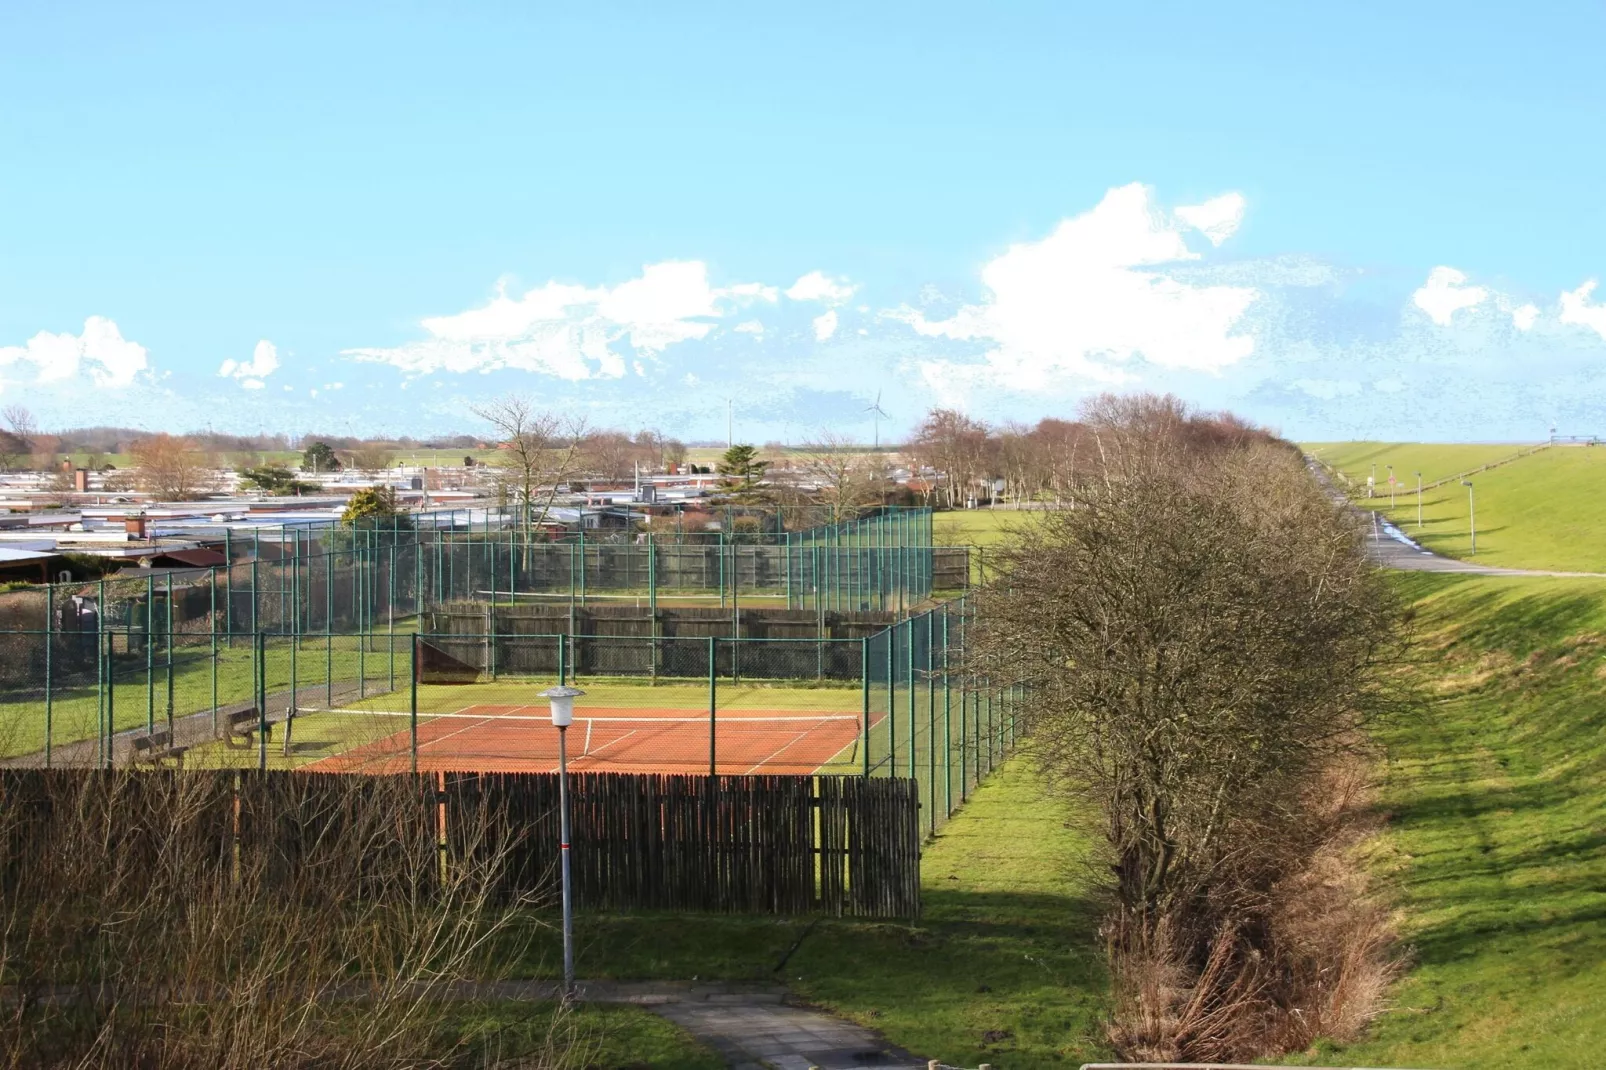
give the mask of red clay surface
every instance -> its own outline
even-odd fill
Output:
[[[709,766],[709,724],[682,708],[588,708],[568,731],[568,764],[571,771],[614,772],[708,773]],[[417,767],[418,771],[553,772],[558,766],[558,733],[549,722],[546,706],[472,706],[455,716],[419,717]],[[715,731],[716,770],[722,774],[812,774],[853,744],[861,729],[857,718],[826,719],[793,711],[721,711]],[[409,730],[403,730],[310,764],[308,770],[336,772],[401,772],[412,768]]]

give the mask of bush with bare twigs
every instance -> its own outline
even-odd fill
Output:
[[[243,790],[234,773],[0,773],[0,1067],[399,1068],[485,1065],[476,1038],[451,1027],[453,984],[497,979],[516,911],[528,905],[508,896],[500,879],[508,836],[489,815],[461,833],[460,851],[443,865],[425,783],[410,777],[282,778],[274,792]],[[540,1051],[518,1053],[520,1066],[566,1066],[572,1040],[558,1023]]]
[[[1003,558],[999,573],[978,596],[978,670],[1030,683],[1035,747],[1049,773],[1101,821],[1112,901],[1104,927],[1117,994],[1112,1039],[1124,1055],[1152,1059],[1244,1059],[1302,1046],[1316,1035],[1351,1036],[1375,1013],[1393,969],[1386,913],[1369,900],[1349,850],[1363,829],[1367,728],[1399,706],[1388,681],[1400,648],[1398,617],[1388,590],[1363,557],[1359,533],[1308,479],[1294,450],[1212,420],[1208,427],[1171,398],[1100,399],[1085,414],[1100,464],[1075,487],[1076,508],[1045,514]]]

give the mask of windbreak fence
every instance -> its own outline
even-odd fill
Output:
[[[962,598],[862,638],[775,639],[598,635],[245,634],[164,632],[0,633],[0,765],[296,769],[354,773],[433,771],[540,772],[557,768],[560,742],[541,691],[562,682],[585,690],[563,742],[571,768],[599,772],[830,775],[910,778],[918,783],[924,828],[934,831],[1015,745],[1023,727],[1019,688],[980,676],[967,658],[968,603]]]

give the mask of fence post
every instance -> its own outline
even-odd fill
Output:
[[[717,752],[716,747],[717,725],[717,637],[710,636],[708,642],[708,660],[709,666],[708,689],[709,717],[709,776],[717,776]]]
[[[44,749],[44,764],[47,769],[51,767],[52,748],[53,696],[52,692],[54,629],[54,584],[48,584],[46,589],[47,601],[46,605],[44,694],[45,704]]]
[[[115,667],[114,656],[115,633],[109,631],[106,635],[106,650],[104,663],[105,673],[105,739],[104,762],[107,770],[114,767],[115,704]]]
[[[567,635],[559,634],[554,637],[557,642],[557,661],[560,686],[567,684],[567,661],[566,657],[567,645]]]
[[[951,706],[951,694],[949,664],[949,609],[945,602],[942,613],[942,668],[944,689],[943,704],[943,759],[944,781],[944,803],[945,815],[951,815],[953,811],[951,758],[952,753]]]
[[[915,715],[916,711],[915,683],[916,659],[914,642],[915,636],[913,617],[904,620],[904,626],[907,632],[906,653],[907,706],[908,722],[908,743],[909,751],[908,762],[909,778],[917,779],[917,756]]]
[[[653,534],[649,529],[646,536],[646,543],[651,644],[650,655],[650,681],[655,684],[658,671],[660,648],[659,640],[660,631],[656,595],[656,555]]]
[[[154,712],[154,576],[148,576],[146,583],[146,622],[145,635],[146,657],[147,708],[146,728],[148,733],[155,730]]]
[[[409,712],[409,738],[410,772],[416,775],[418,771],[418,698],[417,694],[419,673],[419,636],[415,633],[412,638],[411,649]]]
[[[869,651],[869,638],[860,638],[862,697],[862,768],[863,776],[869,778],[871,771],[871,760],[870,749],[871,745]]]
[[[935,628],[935,613],[929,610],[924,616],[927,622],[926,653],[928,724],[928,795],[931,806],[930,831],[936,832],[936,790],[935,779],[937,738],[935,734],[936,725],[934,632]]]
[[[894,778],[897,774],[896,741],[897,743],[896,724],[897,700],[896,691],[896,641],[898,629],[898,624],[891,624],[885,630],[887,641],[886,659],[888,727],[888,776]]]
[[[268,734],[269,728],[267,698],[266,635],[260,631],[255,634],[254,650],[257,686],[258,732],[259,770],[266,770],[267,764]]]

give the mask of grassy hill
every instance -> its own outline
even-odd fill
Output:
[[[1362,1043],[1315,1057],[1318,1062],[1381,1066],[1595,1067],[1606,1044],[1606,766],[1606,580],[1411,575],[1399,581],[1416,606],[1421,678],[1428,699],[1420,717],[1382,734],[1389,755],[1381,803],[1393,817],[1374,860],[1415,956],[1414,969],[1393,994],[1394,1006]]]
[[[1505,567],[1606,573],[1606,447],[1562,446],[1550,448],[1471,476],[1477,520],[1477,562]],[[1421,469],[1427,482],[1516,454],[1520,446],[1487,446],[1351,443],[1306,446],[1312,453],[1351,477],[1361,502],[1392,517],[1405,532],[1437,552],[1461,558],[1471,557],[1468,490],[1455,482],[1424,492],[1419,526],[1414,472]],[[1392,509],[1386,483],[1386,464],[1393,464],[1397,479],[1403,473],[1409,485],[1394,496]],[[1377,463],[1379,492],[1371,500],[1364,499],[1364,484],[1372,463]]]

